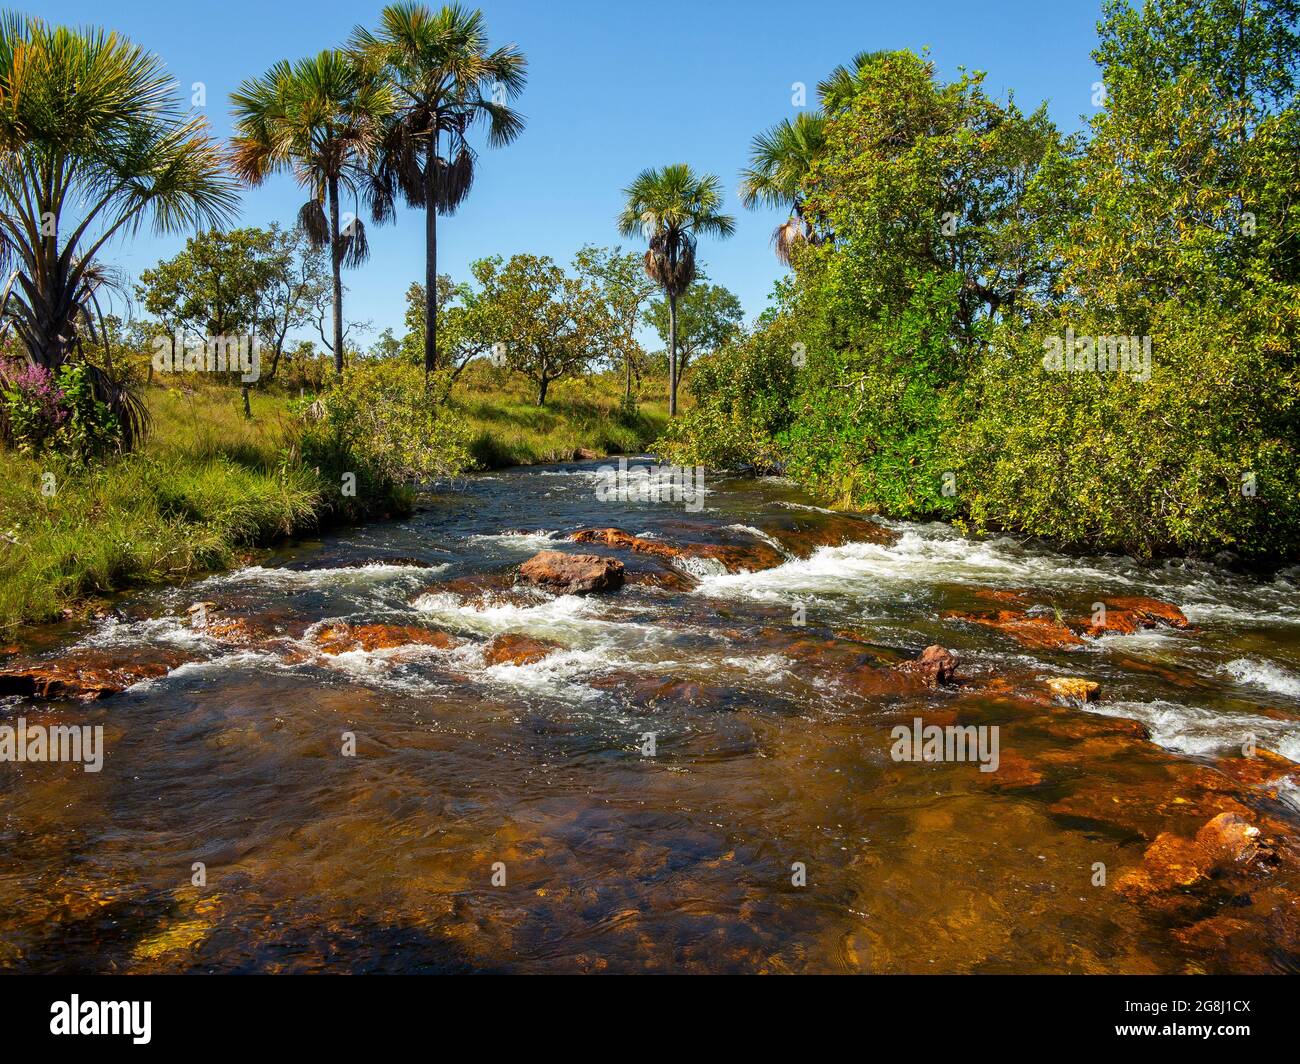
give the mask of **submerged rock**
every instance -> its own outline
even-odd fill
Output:
[[[460,644],[461,640],[445,632],[421,627],[383,624],[356,625],[337,623],[314,634],[313,640],[323,653],[333,655],[356,651],[373,651],[411,645],[430,646],[447,650]]]
[[[1001,610],[994,613],[966,613],[953,611],[942,614],[944,620],[956,620],[988,627],[1007,635],[1023,645],[1035,649],[1070,650],[1084,645],[1084,640],[1077,635],[1064,623],[1052,617],[1031,615],[1023,611]]]
[[[535,639],[519,634],[499,634],[484,649],[484,665],[491,666],[503,664],[522,665],[530,664],[543,659],[553,651],[561,648],[559,644]]]
[[[1145,852],[1140,866],[1126,873],[1116,885],[1122,894],[1135,898],[1187,888],[1218,873],[1248,866],[1261,853],[1259,828],[1236,812],[1224,811],[1210,820],[1190,839],[1168,832],[1159,834]]]
[[[563,593],[581,594],[616,589],[624,583],[624,567],[620,561],[589,554],[575,555],[545,549],[520,565],[519,576],[523,581]]]

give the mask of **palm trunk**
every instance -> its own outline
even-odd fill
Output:
[[[425,168],[426,256],[425,291],[426,297],[424,366],[426,391],[428,391],[430,374],[436,371],[437,231],[437,209],[436,194],[437,172],[436,135],[430,142]]]
[[[670,315],[670,352],[669,411],[670,418],[676,416],[677,410],[677,296],[671,290],[668,294]]]
[[[338,376],[343,373],[343,336],[341,266],[341,254],[342,250],[339,231],[339,202],[337,177],[330,177],[328,185],[330,238],[331,244],[333,322],[333,349],[335,371]]]

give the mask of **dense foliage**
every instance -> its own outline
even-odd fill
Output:
[[[700,362],[692,386],[699,405],[666,441],[674,458],[782,469],[843,503],[906,517],[940,516],[973,526],[1043,535],[1069,545],[1115,547],[1144,555],[1227,548],[1244,555],[1292,555],[1300,542],[1300,470],[1296,341],[1300,317],[1300,110],[1296,97],[1298,3],[1290,0],[1152,0],[1140,8],[1115,0],[1105,7],[1096,57],[1104,72],[1105,100],[1084,138],[1063,138],[1044,114],[988,98],[977,74],[944,85],[924,57],[905,52],[862,55],[823,92],[823,139],[799,183],[801,220],[821,238],[793,246],[794,276],[778,288],[775,307],[745,341]]]

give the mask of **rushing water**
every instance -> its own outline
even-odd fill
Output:
[[[591,463],[482,476],[431,498],[414,517],[280,550],[241,570],[123,599],[111,618],[57,636],[68,646],[182,649],[192,661],[101,703],[47,706],[11,697],[0,713],[104,725],[108,754],[98,775],[68,764],[0,765],[0,967],[42,971],[1168,971],[1233,970],[1243,959],[1180,936],[1176,919],[1090,881],[1099,861],[1117,878],[1161,830],[1194,834],[1207,810],[1177,796],[1252,733],[1263,747],[1300,761],[1300,597],[1294,572],[1254,578],[1193,561],[1145,567],[1125,558],[1067,557],[1009,539],[971,541],[942,526],[895,524],[895,544],[850,543],[751,574],[695,562],[696,586],[630,584],[616,593],[583,597],[514,592],[476,601],[436,586],[460,576],[506,571],[532,555],[582,526],[616,526],[666,541],[702,526],[729,542],[766,541],[761,518],[814,505],[782,480],[713,481],[702,513],[667,504],[598,502]],[[944,611],[979,609],[984,589],[1018,590],[1084,612],[1103,595],[1152,595],[1179,605],[1197,628],[1107,636],[1072,652],[1030,650],[989,629],[942,618]],[[1084,676],[1102,683],[1102,702],[1037,716],[976,686],[893,698],[866,695],[841,682],[845,646],[889,662],[938,642],[954,651],[966,677]],[[890,758],[892,726],[956,711],[961,722],[1000,726],[1004,776],[968,763],[899,763]],[[414,647],[328,656],[285,653],[334,620],[426,625],[467,638],[453,649]],[[274,646],[227,647],[189,626],[184,610],[196,600],[269,621],[283,634]],[[535,664],[484,666],[483,644],[497,633],[523,633],[561,646]],[[1140,720],[1151,738],[1114,746],[1043,722]],[[1285,780],[1254,805],[1294,829],[1300,814]],[[1256,971],[1291,967],[1295,957],[1248,944],[1246,962]],[[344,732],[356,735],[356,756],[343,756]],[[1297,888],[1282,868],[1269,885]]]

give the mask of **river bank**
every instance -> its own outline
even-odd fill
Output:
[[[409,520],[355,527],[274,551],[249,567],[123,597],[112,616],[63,632],[36,657],[80,682],[76,661],[118,662],[121,691],[82,702],[70,686],[6,697],[6,715],[105,728],[102,772],[66,765],[17,764],[0,792],[6,875],[1,964],[24,971],[468,971],[1279,972],[1299,965],[1300,595],[1293,573],[1261,579],[1192,561],[1150,566],[1119,557],[1066,557],[1011,538],[969,541],[947,527],[832,515],[784,480],[711,480],[703,509],[599,495],[599,462],[480,474],[429,498]],[[532,558],[547,550],[621,576],[589,594],[566,594]],[[976,758],[925,757],[927,729],[972,729]],[[899,731],[916,725],[920,758],[899,756]]]
[[[256,550],[338,525],[410,514],[415,495],[400,485],[385,485],[378,494],[345,497],[329,471],[301,460],[293,446],[297,429],[290,396],[274,390],[253,393],[253,419],[243,417],[238,391],[200,383],[181,388],[149,387],[145,392],[154,427],[142,450],[90,467],[2,451],[5,475],[0,481],[0,639],[21,625],[87,615],[102,606],[106,597],[130,588],[177,581],[249,561]],[[558,388],[549,408],[540,411],[515,387],[484,389],[473,383],[453,397],[451,411],[470,431],[470,453],[480,470],[637,450],[658,434],[663,421],[662,404],[648,401],[634,424],[617,418],[617,389],[584,382]]]

